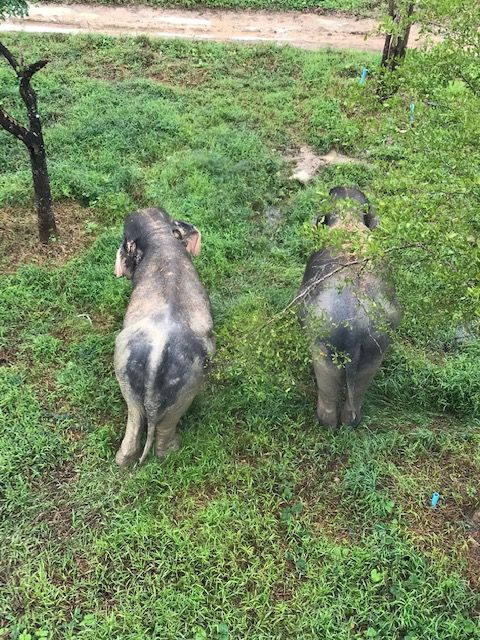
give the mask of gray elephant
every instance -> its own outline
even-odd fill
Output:
[[[363,403],[366,391],[380,365],[391,340],[391,331],[399,324],[400,314],[393,290],[378,270],[373,271],[365,261],[357,259],[344,247],[339,249],[325,248],[313,254],[308,261],[297,299],[300,303],[299,315],[310,339],[318,391],[317,416],[323,426],[336,427],[339,423],[355,426],[361,421]],[[332,202],[332,211],[322,219],[329,228],[338,227],[358,235],[361,242],[365,234],[377,226],[378,222],[364,194],[355,188],[336,187],[330,191]]]
[[[162,457],[179,446],[179,438],[176,427],[181,417],[187,410],[204,381],[209,360],[215,349],[211,311],[208,297],[190,257],[199,255],[201,247],[201,234],[195,227],[185,222],[173,220],[163,209],[144,209],[129,216],[125,220],[123,241],[117,253],[115,271],[116,277],[125,276],[132,280],[133,289],[124,320],[123,328],[116,340],[114,361],[116,375],[124,398],[128,406],[128,420],[125,435],[115,459],[120,466],[137,460],[142,463],[155,440],[155,455]]]

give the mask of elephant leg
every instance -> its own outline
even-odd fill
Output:
[[[155,434],[156,432],[155,443],[155,453],[157,457],[162,458],[170,452],[178,450],[180,445],[180,438],[176,428],[182,414],[175,412],[170,412],[156,425]]]
[[[366,392],[382,362],[383,353],[374,359],[364,363],[359,364],[356,374],[352,381],[347,374],[347,391],[344,405],[341,414],[341,423],[346,425],[357,426],[360,422],[362,418],[362,407]]]
[[[313,363],[317,384],[318,395],[317,414],[320,424],[327,427],[334,427],[338,426],[339,410],[339,404],[344,387],[345,374],[343,368],[335,367],[326,355],[319,355],[315,354]]]
[[[190,406],[196,394],[196,390],[171,407],[156,426],[156,430],[155,453],[157,457],[162,458],[169,452],[178,450],[180,445],[180,436],[177,430],[177,426],[181,418],[186,412]]]
[[[140,455],[142,447],[141,445],[142,435],[144,431],[145,423],[145,417],[143,407],[136,403],[130,401],[128,405],[128,417],[126,431],[120,447],[116,455],[116,462],[121,466],[125,466],[137,459]]]

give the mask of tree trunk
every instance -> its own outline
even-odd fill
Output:
[[[40,117],[38,113],[36,93],[31,85],[31,79],[33,75],[47,64],[46,60],[39,61],[27,67],[21,66],[9,50],[0,41],[0,52],[14,70],[18,78],[20,95],[26,106],[30,125],[30,130],[12,117],[0,106],[0,126],[23,142],[27,146],[30,156],[38,222],[39,238],[42,243],[48,243],[49,237],[57,231],[52,205],[52,201],[45,149]]]
[[[413,13],[415,2],[409,3],[406,15],[408,22],[401,36],[396,35],[386,34],[385,42],[382,57],[381,66],[393,72],[404,57],[405,57],[410,33],[411,25],[410,19]],[[395,5],[395,0],[389,0],[388,7],[389,15],[396,24],[401,23],[402,17],[398,12]]]
[[[385,42],[382,55],[381,66],[386,68],[389,59],[391,55],[392,41],[392,34],[387,33],[385,38]],[[388,13],[390,18],[395,22],[396,18],[395,5],[395,0],[388,0]]]
[[[406,27],[402,38],[399,39],[394,56],[394,66],[392,70],[398,65],[399,61],[405,57],[410,34],[411,26],[410,22]],[[412,12],[413,14],[414,5],[415,4],[411,3],[408,10],[408,18],[411,18]]]
[[[56,224],[52,207],[52,201],[45,149],[43,142],[43,136],[41,136],[41,140],[36,144],[29,148],[34,188],[36,208],[38,220],[39,238],[41,243],[48,243],[50,235],[57,233]]]
[[[391,34],[386,34],[384,46],[382,56],[381,64],[382,68],[387,66],[387,62],[389,58],[392,38]]]

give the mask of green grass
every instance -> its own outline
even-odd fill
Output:
[[[463,640],[479,639],[478,557],[468,520],[479,507],[480,453],[478,344],[460,348],[452,338],[452,322],[466,323],[474,305],[461,269],[475,264],[475,246],[466,240],[478,225],[478,103],[466,93],[453,97],[441,87],[426,98],[419,86],[404,88],[383,106],[357,84],[362,66],[375,64],[372,56],[339,52],[306,53],[288,48],[228,46],[124,39],[10,36],[4,40],[31,61],[47,54],[51,61],[37,81],[55,200],[79,201],[96,221],[94,245],[63,266],[41,268],[26,264],[2,279],[0,306],[0,419],[1,563],[0,620],[5,638],[92,639],[342,639]],[[112,353],[129,294],[129,283],[114,279],[113,263],[124,213],[144,204],[158,204],[200,226],[204,249],[196,264],[213,302],[218,350],[210,381],[182,422],[183,448],[160,464],[152,459],[133,473],[118,470],[112,461],[125,425],[125,408],[113,374]],[[315,390],[304,342],[294,319],[263,325],[289,302],[299,283],[311,242],[305,229],[319,205],[320,193],[337,183],[357,184],[371,195],[382,217],[381,235],[392,242],[416,240],[415,216],[433,221],[421,229],[427,240],[443,239],[434,258],[408,253],[392,257],[404,319],[394,350],[368,396],[364,422],[358,430],[321,431],[314,418]],[[367,160],[369,164],[328,167],[308,189],[290,182],[282,152],[307,142],[321,152],[334,147]],[[0,133],[0,204],[19,212],[31,202],[30,173],[24,149],[6,134]],[[21,116],[10,74],[0,70],[2,104]],[[272,206],[280,208],[283,220],[273,229],[265,213]],[[3,241],[1,265],[6,269],[16,245]],[[417,104],[415,127],[409,127],[409,103],[413,93]],[[443,494],[437,510],[429,506],[433,491]],[[453,217],[461,238],[450,238]]]
[[[383,0],[140,0],[133,2],[126,0],[101,0],[100,4],[116,6],[122,6],[134,4],[142,4],[153,7],[172,8],[187,8],[198,9],[205,8],[218,9],[296,11],[306,11],[323,13],[336,12],[346,12],[361,15],[370,14],[377,11]],[[60,0],[48,0],[53,3],[60,2]],[[86,0],[88,4],[92,0]]]

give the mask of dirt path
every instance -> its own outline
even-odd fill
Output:
[[[358,49],[366,51],[381,51],[384,38],[372,35],[365,41],[365,35],[375,30],[375,20],[332,15],[324,16],[309,13],[233,11],[158,9],[142,6],[112,7],[85,5],[48,5],[36,4],[30,6],[30,13],[27,19],[11,20],[0,24],[0,32],[15,31],[66,33],[74,34],[92,32],[114,35],[146,35],[167,38],[186,38],[202,40],[250,42],[272,42],[280,44],[288,44],[307,49],[318,49],[326,47]],[[418,34],[413,29],[411,40],[413,46]]]

